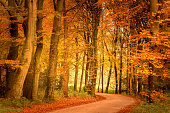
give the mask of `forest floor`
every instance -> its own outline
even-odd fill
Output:
[[[10,113],[128,113],[133,106],[133,105],[136,101],[137,100],[133,98],[128,96],[112,94],[105,94],[97,93],[97,94],[96,98],[86,97],[83,98],[79,97],[73,97],[65,98],[64,100],[56,102],[47,103],[43,103],[39,105],[33,105],[30,107],[25,107],[23,112],[7,112]]]

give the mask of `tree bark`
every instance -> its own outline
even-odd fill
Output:
[[[122,60],[122,56],[123,52],[122,54],[123,45],[123,41],[121,36],[120,39],[120,70],[119,83],[119,94],[121,94],[122,90],[121,92],[122,88],[121,90],[122,86],[121,87],[122,84],[122,64],[123,64]]]
[[[8,6],[12,8],[11,9],[10,11],[12,15],[11,14],[10,21],[11,21],[10,26],[10,35],[13,41],[11,43],[9,51],[7,58],[9,60],[16,60],[18,57],[18,51],[19,47],[18,43],[14,41],[14,40],[18,38],[18,26],[17,17],[13,16],[16,10],[15,7],[16,9],[15,1],[13,0],[8,0]],[[6,80],[7,84],[6,87],[7,87],[6,89],[7,91],[10,90],[10,89],[14,83],[15,81],[12,80],[15,78],[16,78],[16,74],[17,68],[12,68],[9,66],[7,67]]]
[[[101,8],[99,7],[92,6],[98,1],[94,0],[93,0],[90,2],[92,7],[91,6],[92,18],[92,29],[93,27],[92,34],[92,45],[93,47],[91,53],[92,51],[92,58],[91,62],[92,60],[91,65],[91,70],[89,70],[93,73],[90,75],[90,81],[89,79],[90,85],[90,89],[89,93],[90,93],[92,97],[95,97],[95,89],[96,85],[97,69],[97,39],[98,29],[100,18],[100,14]]]
[[[89,71],[90,61],[90,52],[89,54],[90,50],[90,32],[88,28],[89,21],[88,20],[87,18],[85,22],[86,22],[87,33],[85,37],[85,43],[87,47],[86,52],[87,60],[86,58],[86,63],[85,76],[85,92],[88,84],[88,82]]]
[[[30,66],[31,58],[32,58],[33,46],[33,40],[35,33],[36,14],[36,0],[33,1],[29,0],[24,3],[28,4],[28,31],[26,37],[25,43],[22,54],[22,57],[20,61],[22,69],[18,69],[17,72],[16,77],[12,80],[16,82],[15,83],[10,85],[9,89],[6,94],[6,97],[9,98],[20,98],[22,95],[22,90],[25,78],[27,74],[29,66]]]
[[[81,92],[82,85],[83,81],[84,69],[85,57],[85,51],[84,53],[82,65],[82,71],[81,75],[80,82],[79,92]]]
[[[114,46],[114,56],[115,58],[114,63],[115,77],[116,86],[115,90],[115,94],[118,94],[118,82],[117,75],[117,71],[116,58],[117,54],[116,56],[116,49],[117,43],[116,45],[117,41],[117,36],[115,37]]]
[[[75,72],[74,85],[74,91],[77,91],[77,87],[78,73],[78,53],[76,53],[76,59]],[[75,39],[76,47],[78,47],[78,41],[77,36]]]
[[[63,65],[63,82],[62,80],[63,84],[62,82],[63,86],[62,84],[63,93],[65,97],[68,97],[68,89],[69,75],[69,66],[68,57],[68,53],[69,47],[68,46],[68,42],[66,42],[68,34],[68,23],[66,18],[65,18],[64,19],[64,51],[63,56],[64,60]],[[65,0],[64,1],[64,5],[63,3],[64,10],[64,14],[62,14],[66,17],[66,13],[65,10],[66,12],[65,5]]]
[[[103,43],[105,42],[102,42],[102,53],[103,57],[102,58],[102,63],[101,74],[101,78],[102,88],[102,92],[101,90],[102,94],[104,90],[104,44]]]
[[[151,36],[156,37],[158,32],[159,32],[159,22],[156,21],[158,17],[157,18],[158,4],[158,0],[150,0],[150,13],[151,25],[150,32]],[[149,103],[153,102],[151,98],[151,93],[153,89],[153,78],[152,74],[149,74],[148,77],[148,85],[149,95],[148,99]],[[154,68],[152,64],[149,62],[149,66],[151,71],[153,71]],[[151,46],[153,46],[152,42],[150,42],[151,44]],[[150,40],[152,40],[151,38]]]
[[[57,59],[58,49],[58,45],[60,37],[61,25],[61,19],[63,10],[63,6],[64,0],[57,0],[57,4],[54,0],[53,2],[55,11],[58,11],[58,15],[56,14],[55,13],[53,24],[53,29],[51,37],[50,51],[49,56],[49,63],[48,67],[47,80],[47,87],[45,93],[45,98],[53,99],[54,97],[55,80],[56,72]]]
[[[112,62],[109,56],[110,67],[109,72],[107,83],[107,84],[105,92],[108,93],[109,86],[110,84],[110,80],[112,72]]]
[[[35,53],[33,56],[29,69],[28,73],[27,74],[26,79],[24,83],[23,94],[26,98],[35,100],[37,99],[38,89],[39,74],[40,72],[39,68],[40,60],[41,55],[43,47],[43,42],[42,29],[43,31],[42,25],[42,21],[43,19],[42,14],[38,14],[37,17],[36,30],[37,34],[36,32],[38,38],[37,41],[37,45]],[[43,4],[44,0],[38,0],[37,3],[37,10],[41,11],[43,8]]]

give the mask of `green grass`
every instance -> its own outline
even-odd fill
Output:
[[[30,105],[31,104],[31,100],[30,102],[27,98],[23,97],[20,99],[6,99],[1,101],[0,104],[4,106],[18,107],[26,107]]]
[[[14,108],[14,106],[18,106],[22,104],[20,104],[15,100],[16,101],[12,101],[8,99],[9,100],[2,100],[0,103],[0,113],[5,113],[11,111],[9,112],[22,111],[24,110],[20,108]]]
[[[44,91],[39,91],[38,96],[41,97],[36,100],[32,101],[27,99],[28,98],[23,97],[20,99],[6,99],[0,100],[0,113],[10,112],[19,111],[23,111],[23,109],[21,108],[27,107],[31,107],[32,104],[41,104],[42,102],[42,100],[46,102],[52,103],[57,101],[58,102],[63,102],[64,100],[64,96],[62,90],[55,90],[54,99],[50,100],[46,99],[48,100],[43,100],[44,95]],[[78,96],[83,98],[84,97],[91,97],[91,96],[87,94],[87,93],[82,90],[81,92],[75,91],[74,92],[74,88],[73,86],[69,86],[69,94],[68,92],[69,97],[71,97]]]
[[[0,101],[0,113],[4,113],[10,111],[12,112],[17,111],[23,111],[23,109],[21,108],[27,107],[31,107],[32,104],[41,104],[42,102],[42,101],[38,99],[33,101],[31,101],[24,97],[20,98],[22,99],[4,99]]]
[[[163,101],[156,101],[153,103],[149,103],[142,101],[141,100],[139,105],[135,105],[131,111],[129,112],[132,113],[170,113],[170,106],[169,108],[170,104],[170,99],[167,99]]]
[[[13,112],[19,111],[23,111],[23,109],[17,108],[4,107],[1,107],[0,105],[0,113]]]
[[[71,97],[78,96],[83,98],[84,97],[90,97],[90,94],[89,96],[87,92],[84,92],[83,88],[81,92],[77,91],[74,91],[74,87],[73,86],[69,86],[69,92],[68,93],[69,97]]]

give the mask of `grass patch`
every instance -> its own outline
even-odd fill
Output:
[[[27,107],[31,107],[31,105],[40,104],[43,102],[41,101],[50,103],[57,102],[63,102],[64,100],[64,95],[62,90],[55,90],[54,99],[49,99],[43,100],[44,94],[45,93],[43,89],[42,91],[39,91],[38,96],[39,98],[36,100],[32,101],[27,99],[28,98],[23,97],[20,99],[1,99],[0,102],[0,113],[13,112],[19,111],[23,111],[23,109],[21,108]],[[76,96],[84,98],[85,97],[92,97],[89,95],[83,90],[81,92],[75,91],[74,92],[74,88],[73,86],[69,86],[69,97],[74,97]]]
[[[31,101],[24,97],[20,98],[22,99],[4,99],[0,101],[0,113],[10,112],[23,111],[23,109],[21,108],[27,107],[31,107],[32,104],[41,104],[42,102],[42,101],[38,99],[33,101]]]
[[[23,109],[21,108],[14,108],[14,106],[19,106],[22,104],[19,104],[16,100],[14,101],[9,100],[11,99],[7,99],[5,100],[1,100],[0,103],[0,113],[13,112],[19,111],[23,111]]]
[[[20,99],[6,99],[1,101],[0,104],[3,106],[18,107],[26,107],[30,105],[31,104],[31,100],[30,102],[27,98],[23,97]]]
[[[153,103],[149,103],[142,101],[141,100],[139,105],[135,105],[130,112],[131,113],[170,113],[170,106],[169,108],[170,104],[170,99],[165,99],[167,100],[160,101],[156,101]]]
[[[0,113],[13,112],[19,111],[23,111],[23,109],[19,108],[15,108],[5,107],[1,107],[0,105]]]
[[[83,89],[81,92],[77,91],[74,91],[74,87],[73,86],[69,86],[69,92],[68,93],[69,97],[73,97],[78,96],[83,98],[86,97],[91,97],[86,91],[85,93]]]

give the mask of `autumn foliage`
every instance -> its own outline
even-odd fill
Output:
[[[170,79],[169,73],[170,61],[170,42],[169,38],[170,34],[169,6],[170,2],[167,0],[33,0],[33,2],[30,0],[0,0],[0,53],[0,97],[11,98],[18,98],[25,97],[31,100],[35,100],[39,98],[40,91],[44,92],[41,96],[45,99],[54,99],[55,95],[55,90],[62,90],[65,97],[68,97],[69,87],[70,85],[74,85],[74,91],[84,91],[94,97],[96,91],[116,93],[125,93],[128,95],[140,96],[151,103],[157,100],[167,99],[166,95],[169,91],[170,85],[169,83]]]

